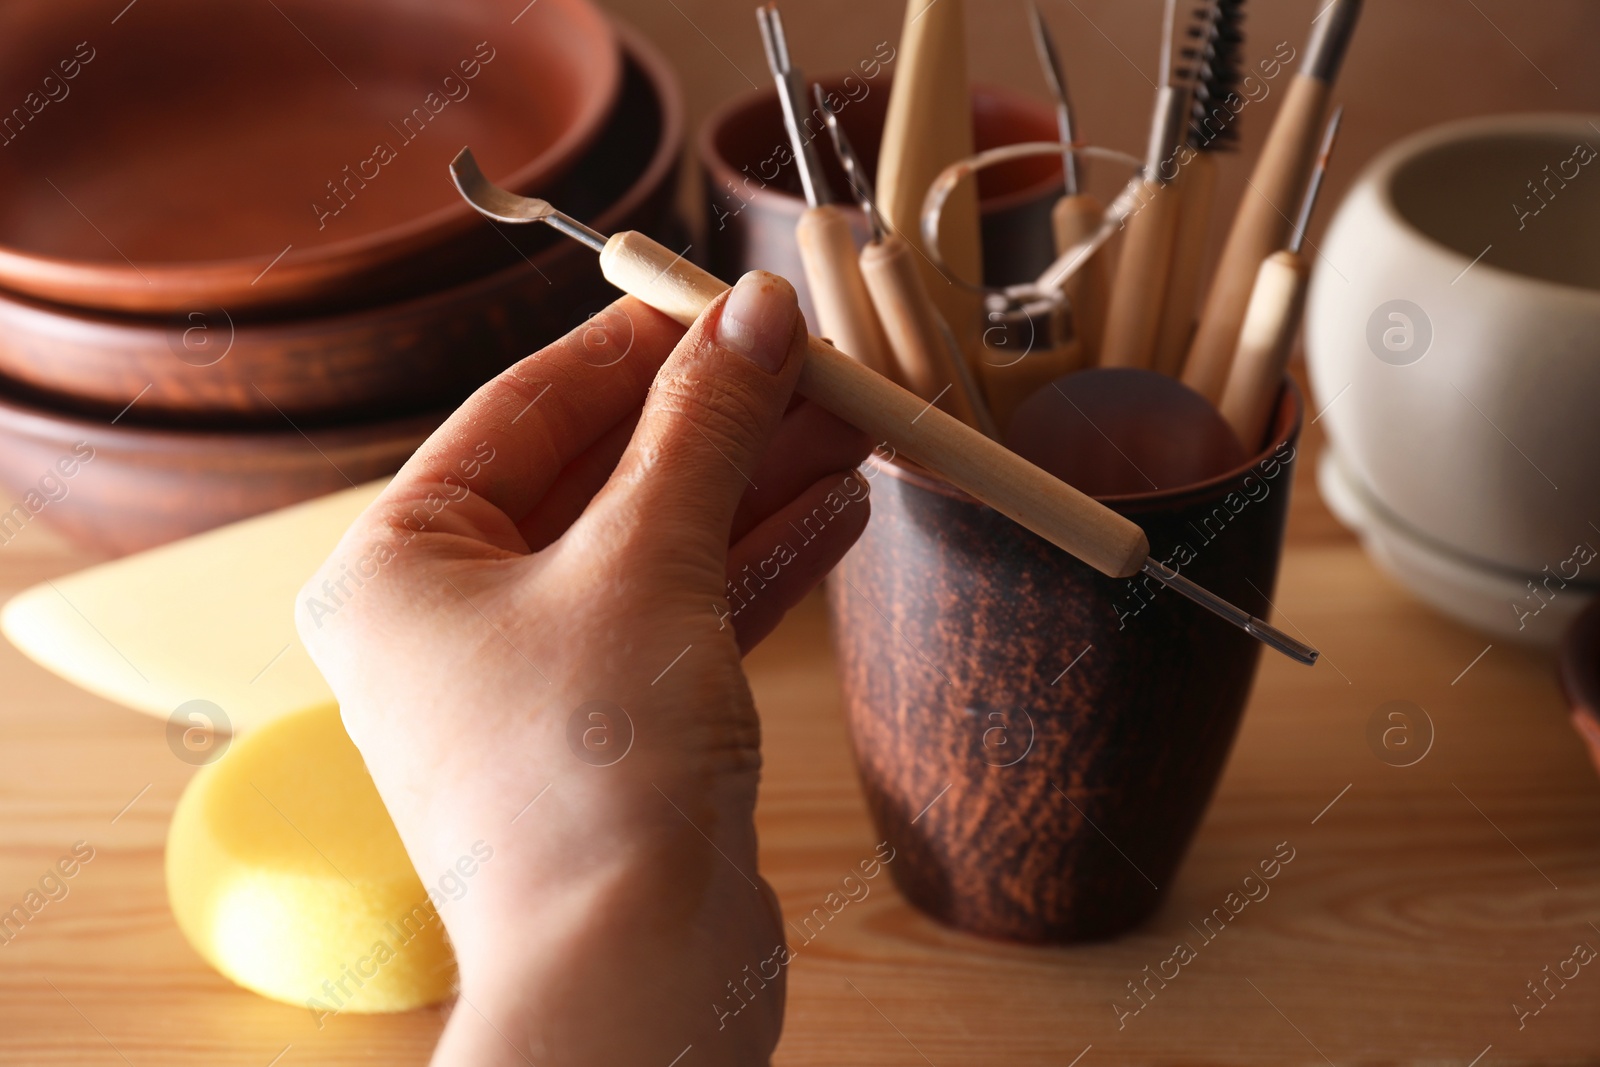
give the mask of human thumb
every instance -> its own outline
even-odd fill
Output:
[[[680,559],[685,551],[721,575],[734,513],[742,494],[753,487],[760,460],[782,418],[803,365],[807,333],[792,285],[776,275],[754,270],[706,308],[658,372],[645,403],[639,425],[608,486],[595,503],[595,518],[635,525],[650,544]]]

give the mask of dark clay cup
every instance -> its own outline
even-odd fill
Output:
[[[794,233],[805,204],[798,172],[790,158],[776,90],[770,87],[741,94],[714,111],[701,126],[697,144],[705,185],[706,267],[730,282],[749,269],[764,269],[788,278],[798,289],[802,310],[815,322]],[[1063,191],[1059,158],[1044,155],[987,169],[978,177],[985,279],[992,284],[1008,284],[1035,277],[1054,259],[1049,212]],[[870,175],[875,173],[891,80],[887,66],[870,78],[862,71],[816,79],[839,109],[839,121]],[[1058,138],[1052,110],[1037,100],[994,87],[973,86],[972,113],[976,149]],[[869,227],[854,202],[828,135],[818,119],[809,125],[829,183],[838,202],[849,208],[859,243],[866,241]]]
[[[1142,922],[1161,905],[1218,780],[1252,683],[1261,646],[1247,635],[1150,580],[1108,578],[922,469],[897,459],[877,466],[872,479],[872,523],[829,583],[829,600],[847,718],[861,781],[878,836],[897,850],[891,873],[907,900],[942,922],[984,936],[1036,943],[1060,943],[1109,938]],[[1103,499],[1146,531],[1155,557],[1257,616],[1266,617],[1279,562],[1302,411],[1301,396],[1290,382],[1281,396],[1269,445],[1246,465],[1210,480],[1171,490]]]

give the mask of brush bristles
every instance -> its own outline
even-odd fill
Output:
[[[1230,150],[1238,146],[1237,102],[1232,110],[1223,104],[1229,96],[1236,93],[1242,78],[1241,66],[1244,37],[1242,27],[1244,0],[1213,0],[1200,8],[1209,17],[1208,24],[1201,26],[1196,40],[1184,50],[1194,49],[1195,57],[1191,60],[1197,71],[1191,107],[1190,144],[1205,151]]]

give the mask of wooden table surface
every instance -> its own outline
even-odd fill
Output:
[[[941,928],[908,907],[883,877],[798,951],[778,1065],[1067,1064],[1480,1064],[1600,1062],[1600,967],[1585,967],[1519,1028],[1513,1003],[1535,1006],[1525,985],[1563,964],[1581,941],[1600,949],[1600,785],[1568,723],[1549,657],[1496,643],[1432,615],[1379,573],[1318,502],[1302,462],[1277,602],[1282,618],[1325,650],[1314,670],[1267,655],[1226,775],[1165,907],[1142,930],[1106,945],[1044,950],[987,942]],[[309,1013],[239,990],[202,963],[178,932],[166,905],[161,859],[167,823],[191,769],[168,750],[161,722],[101,701],[40,670],[4,645],[0,663],[0,909],[8,909],[79,839],[92,844],[96,856],[0,954],[0,1064],[300,1065],[425,1062],[446,1009],[386,1017],[338,1016],[319,1032]],[[820,597],[812,597],[747,661],[765,724],[767,771],[758,812],[763,868],[793,920],[817,908],[876,842],[852,771]],[[1167,957],[1258,863],[1286,840],[1296,853],[1270,888],[1120,1029],[1113,1002],[1131,1003],[1126,984]],[[1391,699],[1425,707],[1436,735],[1425,759],[1402,769],[1381,762],[1367,741],[1368,719]],[[0,595],[87,562],[33,526],[0,551]]]

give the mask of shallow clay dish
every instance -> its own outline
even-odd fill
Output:
[[[110,418],[127,408],[120,423],[282,427],[285,415],[304,425],[427,411],[461,398],[494,373],[576,325],[611,297],[592,252],[541,227],[495,227],[476,220],[477,234],[489,242],[475,265],[482,277],[429,295],[342,314],[266,323],[237,322],[216,309],[153,321],[73,311],[0,293],[0,374],[11,382],[5,389],[54,408]],[[545,189],[556,204],[602,230],[657,227],[670,215],[675,195],[682,127],[681,96],[665,59],[634,31],[617,26],[627,57],[623,89],[613,116],[578,166]],[[442,163],[434,176],[444,193],[457,198]]]
[[[0,138],[0,287],[75,306],[150,313],[226,307],[234,316],[266,308],[327,306],[351,296],[391,290],[435,269],[434,253],[479,225],[441,174],[460,147],[470,142],[490,177],[520,191],[540,189],[578,160],[604,125],[620,85],[621,61],[611,25],[585,0],[456,0],[446,5],[407,0],[279,0],[261,5],[165,0],[131,6],[98,33],[89,33],[83,4],[7,4],[0,8],[0,104],[8,110]]]
[[[394,472],[444,419],[448,411],[350,427],[246,433],[166,430],[85,421],[0,397],[0,519],[0,544],[25,535],[33,523],[45,523],[80,547],[107,556],[124,555]]]

